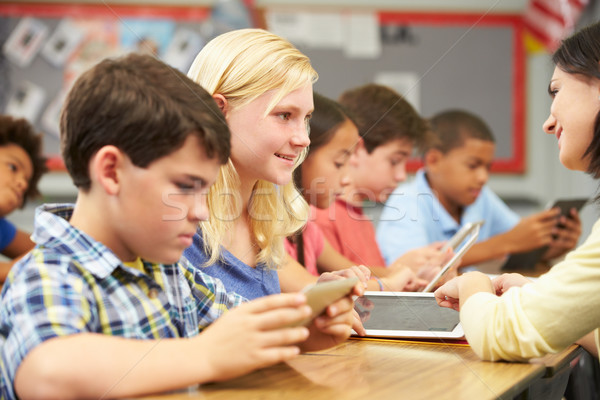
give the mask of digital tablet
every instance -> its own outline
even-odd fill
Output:
[[[312,313],[310,317],[292,325],[300,325],[307,325],[315,318],[325,311],[327,306],[349,294],[354,286],[358,283],[359,279],[355,276],[350,278],[328,281],[307,286],[303,291],[307,299],[307,304],[312,308]]]
[[[462,226],[444,245],[441,249],[441,252],[445,252],[446,250],[450,248],[454,251],[456,251],[456,249],[465,239],[472,231],[476,225],[479,226],[483,225],[486,222],[482,220],[477,222],[469,222]]]
[[[505,271],[530,269],[534,269],[536,264],[542,259],[542,257],[549,247],[545,246],[530,251],[510,254],[501,269]],[[577,198],[575,199],[561,199],[549,204],[548,209],[559,207],[562,215],[569,217],[569,213],[572,208],[575,208],[579,212],[590,199],[584,198]]]
[[[355,309],[358,313],[368,336],[373,337],[396,338],[463,339],[464,335],[459,319],[459,312],[449,308],[441,307],[437,304],[433,293],[413,292],[375,292],[367,291],[364,296],[358,298],[355,302]]]
[[[455,237],[460,235],[459,240],[455,240],[459,243],[462,242],[462,246],[455,252],[453,256],[442,268],[438,273],[428,284],[423,290],[423,292],[431,292],[446,273],[459,262],[468,249],[475,243],[479,235],[479,231],[481,223],[468,223],[458,231]],[[468,238],[465,242],[465,238]]]

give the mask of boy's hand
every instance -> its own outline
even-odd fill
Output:
[[[508,253],[515,253],[527,251],[551,244],[553,235],[557,232],[556,226],[560,212],[558,208],[546,210],[521,219],[519,223],[512,229],[505,234],[508,242]]]
[[[311,310],[306,303],[306,297],[299,293],[290,293],[268,296],[245,303],[227,312],[194,339],[205,349],[203,360],[198,360],[199,363],[206,363],[207,373],[213,377],[213,381],[226,380],[242,375],[257,369],[288,360],[299,354],[300,350],[297,344],[306,340],[309,335],[309,330],[305,327],[287,327],[312,315]]]
[[[448,261],[449,261],[453,254],[451,250],[443,253],[440,251],[443,246],[444,242],[435,242],[430,245],[408,251],[393,262],[388,268],[395,268],[397,265],[410,267],[413,271],[418,272],[421,268],[434,266],[435,267],[443,265]]]
[[[309,327],[310,333],[308,340],[300,345],[303,351],[311,351],[318,350],[330,347],[340,343],[347,339],[351,333],[352,328],[360,335],[364,335],[366,333],[358,315],[353,308],[353,296],[362,296],[370,278],[370,270],[366,267],[361,265],[330,273],[324,273],[319,277],[318,282],[347,278],[355,276],[359,278],[359,282],[354,286],[351,293],[327,307],[323,315],[316,318]]]
[[[427,280],[419,278],[410,268],[406,266],[402,268],[395,268],[391,273],[386,276],[381,278],[383,285],[386,290],[397,291],[417,291],[423,288],[427,285]]]
[[[570,209],[569,217],[562,215],[559,218],[552,241],[548,250],[543,257],[544,260],[549,260],[561,256],[569,251],[573,250],[577,246],[579,238],[581,234],[581,221],[578,213],[576,209]]]
[[[500,296],[512,287],[519,287],[532,282],[532,281],[525,277],[517,273],[506,273],[497,277],[492,280],[492,284],[495,290],[496,294]]]
[[[309,326],[310,335],[306,341],[300,344],[301,351],[313,351],[328,348],[338,344],[346,340],[351,335],[351,330],[356,323],[360,325],[357,333],[364,332],[362,325],[353,308],[353,298],[349,295],[339,300],[328,306],[324,314],[314,319]]]

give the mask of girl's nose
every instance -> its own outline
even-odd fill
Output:
[[[292,142],[294,146],[296,146],[304,148],[309,146],[310,142],[310,141],[306,124],[302,123],[296,130],[292,138]]]
[[[548,134],[555,134],[556,126],[556,119],[550,114],[547,119],[543,124],[543,130]]]

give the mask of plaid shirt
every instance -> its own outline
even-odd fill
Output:
[[[2,290],[0,302],[0,350],[1,356],[0,397],[4,399],[15,399],[13,384],[16,370],[28,352],[44,341],[54,337],[85,332],[92,332],[137,339],[157,339],[195,336],[227,310],[241,303],[245,299],[234,293],[228,293],[220,281],[205,274],[182,258],[178,264],[166,265],[143,262],[143,271],[124,265],[111,250],[68,223],[73,210],[73,205],[43,205],[36,210],[33,239],[37,245],[30,253],[14,266]]]

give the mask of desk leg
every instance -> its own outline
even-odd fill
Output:
[[[556,372],[553,376],[542,378],[534,382],[530,387],[528,391],[528,400],[559,400],[563,398],[572,368],[569,366],[565,366],[564,368]]]

